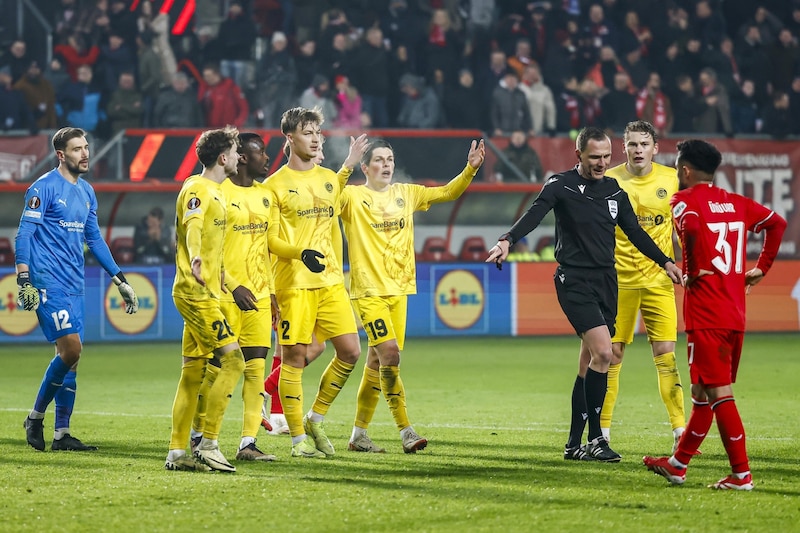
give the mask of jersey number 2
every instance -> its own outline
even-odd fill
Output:
[[[715,249],[721,254],[713,258],[712,265],[725,275],[730,274],[732,267],[737,274],[743,272],[743,253],[745,230],[743,222],[739,221],[731,222],[708,223],[707,225],[710,231],[718,235],[715,245]],[[727,240],[729,233],[736,240],[733,244],[735,248],[733,250],[732,243]]]

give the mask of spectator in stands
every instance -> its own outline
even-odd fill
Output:
[[[756,86],[756,94],[759,99],[765,99],[769,91],[767,85],[770,78],[769,68],[770,64],[767,48],[764,44],[759,27],[755,22],[748,24],[745,33],[736,45],[736,59],[741,77],[752,79]]]
[[[592,45],[598,52],[603,45],[608,45],[615,49],[618,49],[619,39],[619,34],[618,30],[612,21],[605,14],[603,5],[599,3],[595,3],[589,7],[588,16],[588,23],[584,29],[585,33],[590,34]]]
[[[635,120],[637,113],[637,98],[630,91],[631,86],[629,77],[623,69],[615,74],[613,88],[601,98],[601,102],[604,127],[618,134],[622,133],[629,122]]]
[[[650,54],[650,50],[653,40],[653,36],[649,28],[641,23],[637,11],[631,9],[625,13],[624,24],[620,31],[620,40],[619,45],[621,50],[639,50],[642,57],[648,57]]]
[[[659,136],[663,136],[672,131],[674,119],[670,98],[661,90],[661,78],[658,72],[651,72],[649,76],[646,84],[638,93],[636,99],[636,117],[652,124]]]
[[[501,82],[494,90],[490,105],[490,112],[492,129],[494,136],[508,135],[517,130],[532,132],[532,122],[527,98],[519,86],[519,80],[516,71],[508,67]]]
[[[762,45],[766,47],[770,47],[777,41],[779,33],[783,27],[782,21],[771,12],[761,3],[756,8],[751,19],[744,24],[739,30],[739,35],[742,36],[749,32],[751,27],[755,26],[758,30]]]
[[[744,79],[740,88],[737,88],[731,97],[731,113],[732,127],[735,133],[751,134],[759,132],[762,124],[762,120],[758,102],[755,96],[755,85],[751,79]]]
[[[519,78],[522,78],[524,70],[526,67],[534,63],[532,56],[530,41],[526,38],[522,38],[517,41],[514,54],[508,57],[507,62],[508,66],[516,71]]]
[[[697,131],[695,125],[695,119],[707,110],[708,106],[703,97],[696,92],[693,80],[689,75],[685,74],[678,75],[677,86],[677,91],[673,104],[674,116],[673,131],[677,133],[692,133]]]
[[[425,71],[427,80],[432,80],[436,71],[441,71],[444,84],[452,84],[456,80],[458,69],[463,65],[464,51],[464,45],[463,34],[455,27],[455,23],[447,9],[433,9],[428,28],[428,33],[424,53],[420,56],[424,59],[426,67]]]
[[[228,16],[220,25],[217,37],[217,41],[220,48],[220,71],[223,76],[231,79],[241,88],[246,88],[249,84],[247,66],[252,57],[252,50],[257,34],[257,29],[254,21],[244,10],[241,0],[235,0],[229,3]]]
[[[52,84],[43,76],[38,61],[31,60],[24,75],[14,86],[23,95],[28,106],[31,110],[36,123],[36,129],[55,129],[57,125],[57,118],[55,108],[55,91]]]
[[[508,56],[513,56],[517,42],[521,39],[529,37],[529,29],[524,16],[523,17],[524,8],[520,6],[509,6],[506,13],[501,16],[497,24],[497,28],[495,32],[495,39],[499,48]]]
[[[54,40],[58,43],[66,40],[68,36],[74,33],[77,27],[79,10],[78,12],[77,0],[60,0],[60,4],[57,8],[53,10],[51,19],[54,30]]]
[[[729,37],[725,37],[719,44],[719,49],[711,48],[704,51],[705,61],[705,65],[713,69],[717,73],[717,77],[719,81],[731,95],[737,92],[742,80],[736,52],[734,50],[734,46],[733,42]]]
[[[603,123],[603,111],[600,103],[600,99],[604,92],[604,90],[596,85],[593,80],[587,78],[580,82],[578,94],[580,98],[579,106],[582,125],[595,126],[600,127]]]
[[[718,10],[713,9],[710,0],[699,0],[695,5],[694,17],[690,20],[694,35],[700,38],[704,49],[716,46],[726,34],[724,18]]]
[[[532,134],[539,135],[555,131],[556,123],[556,112],[555,103],[552,91],[543,81],[539,65],[535,61],[524,68],[519,87],[526,96],[532,121]]]
[[[24,95],[19,91],[13,88],[12,83],[11,70],[9,66],[5,66],[0,69],[0,129],[5,130],[12,130],[27,129],[36,132],[36,126],[31,109],[27,104]]]
[[[445,122],[449,128],[456,129],[482,129],[482,123],[480,116],[474,113],[465,113],[464,110],[469,109],[481,109],[481,99],[477,88],[474,83],[473,75],[469,69],[462,69],[459,73],[458,81],[456,85],[447,89],[445,94],[444,103]]]
[[[554,40],[554,28],[549,16],[546,8],[542,5],[535,5],[531,11],[528,27],[528,38],[531,44],[531,58],[540,65],[543,65],[547,55],[548,49]]]
[[[100,91],[93,83],[93,73],[91,65],[85,64],[77,67],[77,80],[66,83],[56,95],[57,101],[61,111],[59,118],[61,123],[82,129],[88,132],[95,132],[101,119],[105,118],[105,113],[100,108]]]
[[[794,36],[800,36],[800,0],[793,0],[792,3],[790,16],[789,20],[785,20],[786,26],[792,32]]]
[[[784,91],[775,91],[772,96],[771,102],[765,109],[763,114],[764,118],[762,132],[771,136],[776,139],[783,139],[792,132],[793,125],[790,110],[790,102],[789,97]]]
[[[170,42],[171,32],[170,34],[171,27],[168,13],[158,13],[152,21],[150,28],[154,35],[152,48],[157,54],[160,60],[162,77],[162,87],[170,84],[173,76],[178,69],[175,53]]]
[[[314,0],[294,0],[291,2],[293,11],[292,16],[295,26],[295,36],[298,42],[305,42],[310,40],[319,42],[320,32],[320,25],[323,14],[327,8],[327,2],[321,2]]]
[[[334,128],[345,129],[357,129],[361,128],[362,99],[357,89],[350,84],[349,79],[345,76],[340,75],[335,78],[335,91],[336,91],[334,103],[337,110],[337,114],[333,124]]]
[[[27,51],[27,46],[24,40],[20,39],[15,39],[8,48],[8,53],[2,56],[2,65],[9,67],[12,78],[12,84],[17,82],[23,75],[26,71],[31,59]]]
[[[655,58],[655,66],[662,78],[662,86],[664,91],[673,101],[678,91],[677,82],[678,77],[684,72],[682,62],[679,56],[679,47],[677,41],[668,44],[660,57]]]
[[[155,103],[163,84],[163,73],[161,60],[153,45],[154,34],[150,29],[146,29],[137,36],[138,58],[138,74],[139,88],[142,94],[142,103],[143,109],[142,126],[146,128],[152,127],[152,116]]]
[[[298,52],[294,59],[296,74],[296,80],[292,96],[297,97],[304,90],[311,85],[314,75],[321,70],[321,63],[317,49],[317,43],[313,40],[307,40],[301,42],[298,47]],[[278,33],[285,39],[287,37],[278,31],[273,36],[273,41]],[[278,115],[276,123],[279,123],[280,117]],[[287,49],[286,54],[291,57],[291,55]],[[273,48],[275,47],[275,43],[273,43]],[[287,106],[284,110],[289,108]]]
[[[399,82],[400,88],[403,95],[397,121],[398,126],[402,128],[429,129],[435,128],[439,122],[442,111],[440,103],[436,95],[432,89],[426,86],[424,78],[408,73],[402,76]]]
[[[351,70],[353,59],[353,53],[351,50],[351,42],[348,36],[343,33],[338,33],[333,36],[333,44],[329,49],[323,50],[322,61],[323,72],[330,80],[339,75],[343,75],[347,76],[351,75]]]
[[[282,32],[278,31],[272,34],[270,51],[262,57],[260,68],[258,70],[258,93],[261,119],[263,127],[276,129],[279,127],[281,114],[292,106],[298,78],[295,60],[290,53],[288,47],[288,39]],[[314,41],[309,41],[313,49]]]
[[[722,85],[718,83],[715,71],[709,68],[705,68],[700,72],[699,80],[701,93],[707,106],[704,112],[695,119],[695,130],[700,133],[723,133],[729,136],[733,133],[730,116],[730,106],[728,93]]]
[[[72,81],[76,81],[78,68],[82,65],[86,65],[93,66],[99,58],[100,52],[100,48],[93,44],[87,49],[85,37],[77,32],[69,36],[67,40],[67,44],[62,44],[54,46],[54,52],[64,59],[67,72],[68,72]]]
[[[136,262],[146,264],[161,264],[174,262],[175,251],[170,233],[164,222],[164,211],[156,205],[141,220],[134,230],[134,249]]]
[[[202,127],[203,121],[202,111],[195,94],[191,89],[188,76],[183,72],[177,72],[173,77],[171,87],[159,94],[156,101],[153,120],[153,126],[163,128],[195,128]]]
[[[333,123],[337,117],[337,108],[333,102],[328,78],[321,74],[316,74],[313,79],[311,86],[307,88],[301,95],[299,101],[299,105],[307,109],[319,108],[321,110],[326,122]]]
[[[108,44],[104,44],[100,46],[100,55],[95,70],[97,81],[104,96],[110,95],[117,87],[121,72],[136,71],[137,67],[135,57],[130,48],[123,35],[112,31],[108,36]]]
[[[800,71],[800,48],[798,45],[797,35],[793,34],[788,28],[783,28],[778,35],[777,41],[768,49],[770,80],[773,90],[788,91],[791,85],[794,75]]]
[[[136,14],[130,11],[127,0],[111,0],[108,11],[109,25],[109,33],[113,33],[122,37],[125,43],[129,45],[128,49],[132,59],[135,59],[135,51],[132,47],[138,33],[137,18]]]
[[[202,70],[203,82],[200,89],[200,100],[204,113],[207,128],[220,128],[230,125],[240,128],[244,126],[247,120],[249,112],[249,105],[240,88],[233,80],[222,76],[218,64],[207,64]]]
[[[85,2],[81,4],[81,9],[78,14],[78,21],[76,27],[76,31],[90,43],[94,45],[100,43],[105,39],[110,28],[110,22],[108,10],[108,0],[95,0],[93,5],[89,2]]]
[[[640,49],[626,51],[621,65],[627,73],[634,88],[638,90],[644,87],[647,82],[648,77],[651,70],[648,63],[642,56]]]
[[[562,81],[561,85],[562,89],[556,100],[557,124],[556,128],[558,132],[565,133],[574,131],[576,134],[582,123],[580,98],[578,93],[579,87],[577,80],[574,75]]]
[[[353,69],[354,82],[362,96],[362,108],[370,116],[373,127],[380,128],[389,127],[388,101],[390,89],[390,54],[384,42],[382,29],[376,27],[372,27],[366,30],[365,37],[361,45],[354,54]]]
[[[141,122],[144,110],[143,107],[143,97],[140,91],[136,90],[135,79],[133,71],[119,73],[118,87],[113,91],[106,107],[106,113],[111,123],[111,133],[113,135],[125,129],[141,127]]]
[[[494,91],[504,76],[507,69],[507,55],[501,50],[493,50],[490,55],[488,65],[483,64],[478,66],[478,70],[475,73],[475,83],[478,91],[483,102],[490,102]],[[490,106],[483,105],[481,120],[484,128],[488,130],[491,126],[490,111]]]
[[[707,58],[706,53],[708,49],[703,47],[701,40],[693,37],[688,40],[681,56],[681,72],[686,73],[696,80],[699,76],[700,71],[705,67]]]
[[[65,70],[65,63],[62,57],[58,54],[54,54],[43,75],[51,83],[56,94],[57,95],[62,87],[71,80],[69,73]]]
[[[495,170],[495,174],[499,181],[508,182],[544,182],[544,173],[539,154],[528,144],[528,137],[525,131],[518,130],[511,133],[508,146],[503,152],[503,157]]]
[[[417,52],[416,47],[417,43],[424,39],[425,32],[416,14],[410,9],[407,0],[389,0],[388,7],[381,16],[380,25],[383,35],[389,44],[389,51],[395,55],[404,66],[402,73],[419,71],[417,64]]]
[[[576,70],[577,53],[577,49],[574,45],[569,34],[562,30],[555,33],[557,44],[550,47],[547,58],[543,67],[543,73],[544,79],[548,80],[554,93],[560,95],[565,91],[564,83],[573,78],[577,78]]]

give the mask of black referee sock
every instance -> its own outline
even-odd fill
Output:
[[[581,446],[583,432],[586,424],[587,414],[585,391],[584,378],[577,376],[573,387],[571,402],[571,421],[569,437],[566,447],[573,448]]]
[[[600,415],[607,390],[608,374],[596,372],[589,367],[585,379],[585,394],[588,416],[588,424],[589,428],[588,437],[589,441],[602,436],[600,425]]]

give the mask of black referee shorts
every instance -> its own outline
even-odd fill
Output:
[[[615,322],[617,310],[618,290],[616,271],[614,267],[594,269],[559,266],[554,276],[554,281],[557,295],[561,308],[578,335],[582,334],[595,327],[607,325],[611,336],[615,335]]]

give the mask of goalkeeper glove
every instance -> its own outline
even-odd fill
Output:
[[[27,311],[34,311],[39,307],[40,299],[38,289],[31,284],[30,279],[30,273],[26,271],[17,274],[18,298],[17,303]]]
[[[301,259],[304,264],[310,271],[315,273],[319,273],[325,270],[325,266],[318,261],[326,256],[315,250],[309,249],[304,249],[301,254]]]
[[[128,284],[126,279],[121,270],[118,274],[112,277],[113,282],[117,285],[119,292],[125,303],[125,310],[127,314],[132,314],[137,312],[139,306],[137,297],[132,287]]]

